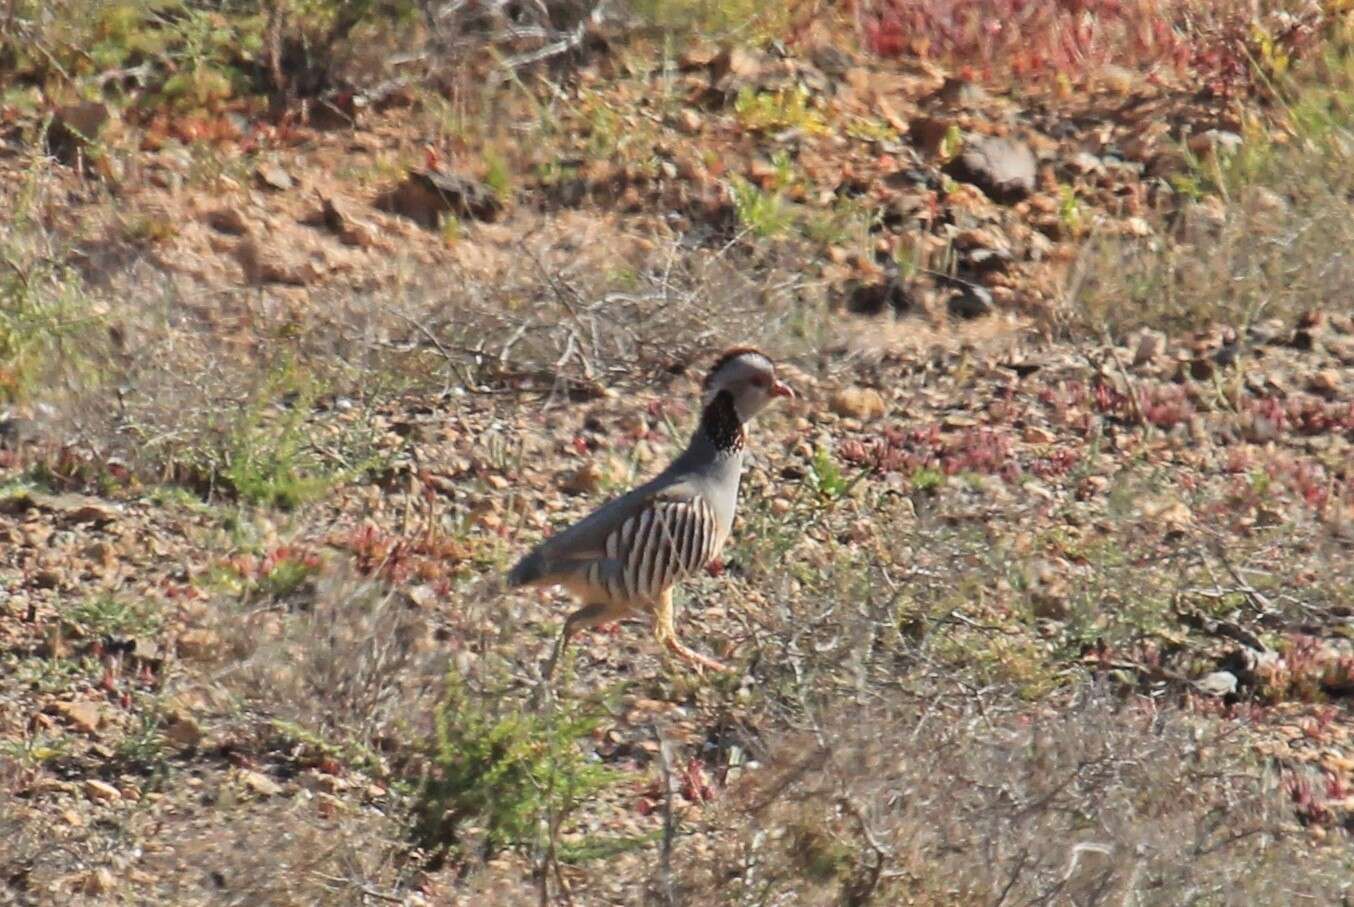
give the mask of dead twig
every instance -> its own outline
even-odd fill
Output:
[[[672,871],[671,860],[676,831],[676,825],[673,812],[674,778],[671,768],[671,743],[660,731],[658,735],[660,744],[659,750],[661,777],[664,795],[663,810],[663,833],[660,854],[660,892],[665,904],[672,906],[676,903],[672,881]]]

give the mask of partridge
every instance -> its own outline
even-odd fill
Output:
[[[567,617],[545,672],[549,677],[572,636],[579,630],[642,611],[652,614],[656,639],[675,654],[700,669],[728,670],[723,664],[691,650],[677,639],[673,624],[673,588],[718,556],[728,539],[736,510],[746,439],[745,425],[777,397],[793,397],[792,389],[777,379],[774,362],[756,349],[741,347],[728,350],[716,360],[703,383],[701,420],[686,448],[658,476],[604,505],[570,527],[544,540],[508,572],[508,587],[563,586],[583,604]]]

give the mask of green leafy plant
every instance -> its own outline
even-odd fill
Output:
[[[507,200],[511,194],[512,184],[511,170],[507,160],[502,154],[493,149],[485,149],[482,156],[485,164],[485,183],[495,194],[501,200]]]
[[[323,562],[315,553],[288,545],[281,545],[271,550],[260,560],[249,554],[231,558],[213,567],[208,576],[211,586],[248,601],[285,599],[297,592],[320,572]]]
[[[150,602],[143,600],[129,600],[106,593],[82,600],[66,612],[64,616],[91,634],[97,636],[135,636],[152,634],[160,625],[162,618],[158,610]]]
[[[911,474],[911,486],[914,491],[921,492],[933,492],[939,489],[945,482],[945,475],[936,469],[926,467],[920,467]]]
[[[359,463],[346,470],[332,463],[310,444],[307,420],[318,392],[317,384],[288,364],[284,364],[272,376],[263,389],[229,429],[219,476],[240,500],[253,504],[290,509],[317,498],[349,474],[362,471],[369,463]]]
[[[26,398],[37,383],[56,367],[71,377],[87,377],[97,369],[84,342],[93,332],[96,320],[80,274],[66,264],[66,251],[39,219],[41,180],[47,164],[36,155],[28,171],[29,177],[10,204],[10,211],[0,227],[0,325],[0,402]]]
[[[588,760],[577,744],[598,725],[598,720],[575,704],[559,704],[539,713],[497,707],[473,697],[461,675],[453,669],[448,675],[444,699],[437,708],[435,737],[430,752],[431,770],[420,791],[416,837],[424,846],[441,851],[458,844],[463,827],[472,820],[484,829],[486,850],[541,842],[542,833],[555,834],[562,819],[584,801],[614,783],[614,772]]]
[[[761,92],[748,88],[741,89],[734,101],[735,114],[744,128],[755,131],[775,131],[792,128],[796,128],[810,134],[826,134],[828,126],[822,114],[810,105],[808,91],[801,86],[774,92]]]
[[[166,743],[160,716],[151,711],[143,713],[117,744],[115,758],[119,764],[129,769],[149,774],[164,770],[167,761],[166,752]]]
[[[770,238],[785,232],[795,221],[780,192],[768,193],[742,178],[735,177],[732,182],[733,203],[740,224],[759,238]]]
[[[848,494],[857,480],[848,479],[826,448],[818,447],[815,452],[814,458],[809,467],[807,481],[816,494],[827,500],[835,500]]]

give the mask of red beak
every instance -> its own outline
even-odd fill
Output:
[[[792,399],[796,396],[791,387],[783,382],[775,380],[770,388],[770,392],[773,397],[784,397]]]

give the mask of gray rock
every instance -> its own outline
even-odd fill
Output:
[[[277,164],[265,162],[257,167],[255,174],[261,187],[278,191],[288,191],[293,188],[294,182],[291,176],[284,168]]]
[[[1205,676],[1196,683],[1197,688],[1207,694],[1220,697],[1236,693],[1238,686],[1238,679],[1235,674],[1228,671],[1216,671]]]

